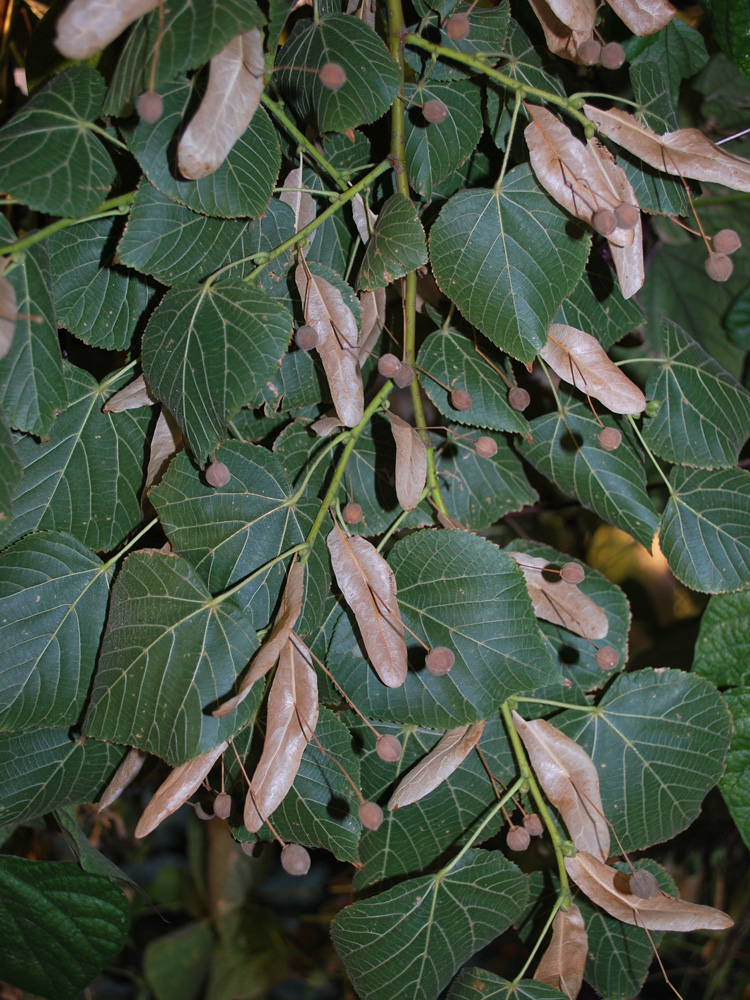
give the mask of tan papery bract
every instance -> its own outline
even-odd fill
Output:
[[[279,663],[268,698],[266,731],[262,755],[251,780],[244,807],[244,824],[249,833],[257,832],[265,821],[281,803],[291,787],[298,772],[303,753],[316,728],[319,710],[317,680],[309,653],[303,645],[297,646],[289,637],[279,656]]]
[[[618,281],[623,298],[629,299],[642,287],[645,280],[645,269],[643,249],[642,228],[641,218],[639,216],[633,231],[633,242],[628,246],[622,247],[609,243],[610,250],[617,275]]]
[[[583,111],[603,134],[653,167],[669,174],[723,185],[739,191],[750,192],[750,160],[722,151],[697,129],[682,129],[659,136],[647,126],[640,123],[629,113],[613,108],[606,111],[586,104]]]
[[[542,571],[549,565],[548,560],[509,550],[508,555],[516,561],[523,573],[536,617],[563,627],[587,639],[602,639],[608,634],[609,628],[606,613],[574,584],[568,584],[556,575],[547,580]]]
[[[643,37],[653,34],[668,24],[676,14],[676,8],[665,0],[606,0],[618,16],[634,34]]]
[[[378,216],[366,204],[361,194],[356,194],[351,203],[353,219],[359,235],[363,243],[366,244],[375,228]]]
[[[335,431],[343,426],[342,422],[333,414],[326,414],[315,421],[310,425],[310,429],[318,436],[324,438],[329,436]]]
[[[587,38],[592,36],[596,18],[597,4],[594,0],[546,0],[549,6],[561,22],[568,26],[575,32]]]
[[[211,750],[188,761],[184,764],[174,769],[154,794],[140,818],[135,831],[135,838],[141,838],[147,836],[166,818],[183,805],[198,788],[213,766],[229,745],[226,741]]]
[[[467,531],[468,529],[457,519],[453,519],[438,509],[436,513],[437,518],[442,527],[451,530],[462,530]]]
[[[336,525],[326,538],[336,580],[357,621],[369,660],[382,682],[392,688],[400,687],[405,681],[408,667],[406,643],[396,596],[397,589],[394,575],[388,564],[369,541],[361,537],[348,537]]]
[[[182,433],[176,421],[166,409],[162,407],[151,438],[148,464],[144,489],[144,493],[161,481],[171,459],[182,446]]]
[[[403,509],[409,511],[414,509],[419,503],[426,484],[427,466],[427,448],[418,431],[404,420],[389,410],[386,415],[391,427],[396,447],[396,461],[395,482],[397,498]]]
[[[289,570],[279,609],[273,627],[251,662],[250,669],[242,681],[237,693],[212,712],[213,716],[221,718],[227,716],[246,698],[253,684],[271,670],[279,658],[281,651],[288,643],[301,611],[304,595],[304,581],[305,571],[295,555]]]
[[[352,312],[344,302],[340,291],[318,275],[309,275],[304,265],[300,264],[295,271],[295,281],[303,304],[306,322],[315,329],[318,336],[316,348],[323,364],[336,413],[346,427],[356,426],[362,418],[364,410],[364,396],[361,373],[358,360],[358,332],[356,320]]]
[[[213,173],[224,161],[235,143],[246,131],[259,104],[264,87],[264,72],[265,68],[262,36],[258,27],[231,40],[210,62],[208,85],[200,105],[180,139],[177,151],[177,164],[180,172],[185,178],[198,179]]]
[[[564,859],[568,875],[590,900],[614,917],[625,923],[657,931],[725,930],[733,925],[733,920],[725,913],[715,908],[691,903],[668,895],[662,892],[649,899],[641,899],[619,888],[627,885],[627,876],[584,851],[580,851],[575,857]]]
[[[153,405],[158,402],[146,384],[144,375],[141,374],[108,399],[102,407],[103,412],[122,412],[130,409]]]
[[[301,167],[297,167],[289,172],[285,178],[279,198],[293,210],[295,218],[295,232],[297,233],[316,218],[317,208],[314,198],[308,191],[299,190],[303,185],[303,172]],[[317,231],[313,231],[308,238],[305,254],[312,244]]]
[[[585,332],[564,324],[552,324],[549,329],[547,342],[539,354],[560,378],[601,402],[612,412],[623,414],[638,414],[645,408],[646,402],[643,392],[611,360],[596,339]]]
[[[431,792],[456,771],[479,741],[486,722],[483,720],[447,731],[437,744],[399,783],[387,805],[388,810],[392,811],[420,800]]]
[[[57,34],[55,42],[58,49],[66,58],[74,60],[86,60],[109,44],[133,21],[157,7],[159,0],[72,0],[58,19],[56,24]]]
[[[568,911],[558,910],[552,925],[552,938],[540,961],[532,979],[536,981],[554,988],[566,995],[571,1000],[576,1000],[581,988],[588,951],[588,938],[579,908],[572,904]]]
[[[518,713],[513,712],[513,723],[523,742],[537,778],[548,799],[560,813],[570,838],[577,849],[587,851],[603,860],[609,856],[610,848],[609,828],[604,816],[596,767],[584,749],[544,720],[524,721]]]
[[[552,53],[568,60],[580,63],[577,53],[578,46],[592,37],[593,21],[590,17],[590,10],[593,5],[586,2],[579,3],[574,0],[528,0],[543,30],[547,46]],[[580,27],[571,27],[570,18]]]
[[[97,805],[97,812],[101,812],[113,803],[132,782],[140,771],[148,756],[147,753],[135,747],[131,747],[126,754],[105,789]]]
[[[362,318],[358,349],[358,354],[360,366],[364,365],[377,341],[385,322],[386,288],[380,288],[375,290],[364,291],[360,293],[359,300],[362,311]]]
[[[0,276],[0,358],[5,357],[11,349],[17,316],[17,305],[15,289],[6,277]]]

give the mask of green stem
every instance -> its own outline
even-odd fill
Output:
[[[526,961],[521,969],[510,985],[508,992],[509,996],[521,981],[545,938],[553,922],[555,917],[562,906],[563,902],[562,896],[558,896],[553,907],[537,940]]]
[[[160,522],[156,516],[130,540],[114,555],[102,566],[101,572],[105,572],[117,563],[123,555],[124,555],[152,528]]]
[[[55,232],[75,224],[124,213],[135,197],[135,192],[130,192],[105,201],[93,214],[79,218],[67,218],[61,219],[14,242],[0,247],[0,255],[5,255],[22,250],[39,242]]]
[[[376,547],[377,552],[380,554],[390,538],[399,528],[402,523],[408,516],[411,511],[402,510],[389,527]],[[420,501],[424,499],[424,493]]]
[[[614,362],[615,365],[620,366],[642,362],[648,362],[663,363],[665,359],[664,357],[639,357],[635,358],[626,359]]]
[[[391,163],[393,167],[397,190],[406,197],[410,197],[408,178],[406,170],[405,151],[405,118],[404,73],[405,67],[402,40],[405,29],[405,22],[401,0],[387,0],[388,30],[388,40],[390,53],[401,69],[401,81],[400,90],[392,106],[391,113]]]
[[[632,414],[627,414],[627,418],[630,424],[639,440],[641,445],[669,491],[671,497],[675,498],[676,494],[662,468],[645,441]]]
[[[524,778],[520,777],[510,786],[502,797],[494,804],[478,827],[473,831],[468,841],[451,861],[435,875],[435,881],[441,880],[458,864],[461,859],[473,845],[487,826],[504,806],[520,789],[524,782]]]
[[[264,93],[261,97],[261,103],[292,137],[323,170],[335,181],[342,191],[346,191],[349,186],[348,182],[338,170],[297,127],[292,120],[286,113],[280,102],[276,102]]]
[[[318,466],[325,457],[333,450],[348,439],[351,431],[347,430],[335,436],[330,440],[316,457],[306,474],[298,489],[290,499],[291,504],[296,504],[302,497],[309,481]]]
[[[494,192],[496,196],[500,195],[502,184],[507,168],[511,146],[517,122],[517,119],[521,103],[520,98],[517,97],[514,104],[511,123],[508,135],[506,141],[506,146],[501,170],[497,181],[494,186]]]
[[[286,550],[282,553],[265,563],[260,567],[246,576],[226,590],[217,595],[207,602],[206,607],[216,607],[237,593],[255,578],[265,573],[275,565],[286,560],[291,556],[298,552],[308,551],[308,542],[302,542]]]
[[[138,359],[136,358],[118,370],[105,377],[100,384],[100,391],[105,391],[115,382],[120,379],[122,375],[133,369],[138,363]]]
[[[95,124],[86,122],[85,127],[101,136],[105,140],[128,153],[129,151],[127,145],[120,140],[108,133],[106,130]]]
[[[600,711],[597,705],[582,705],[534,697],[515,695],[513,701],[521,703],[531,703],[537,705],[542,705],[586,713],[597,713]]]

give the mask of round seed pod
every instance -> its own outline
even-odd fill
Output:
[[[414,371],[412,367],[405,363],[401,363],[399,368],[393,377],[393,381],[398,388],[404,389],[411,385],[414,380]]]
[[[614,669],[618,666],[620,659],[619,653],[611,646],[604,646],[597,650],[595,657],[597,665],[602,671],[609,671]]]
[[[733,272],[733,263],[730,257],[726,254],[714,252],[710,254],[705,263],[706,272],[711,279],[716,282],[725,282],[730,278]]]
[[[162,96],[156,92],[151,90],[147,90],[139,95],[136,105],[136,111],[142,121],[148,124],[154,124],[161,118],[164,109]]]
[[[726,255],[731,254],[739,250],[742,245],[742,240],[736,231],[732,229],[722,229],[713,236],[713,248],[714,252]]]
[[[340,64],[333,62],[325,62],[318,72],[318,77],[325,88],[334,92],[341,88],[347,81],[347,76],[345,70]]]
[[[607,69],[614,70],[620,68],[625,61],[625,52],[622,46],[616,42],[609,42],[602,47],[600,58],[601,65]]]
[[[431,649],[426,656],[425,661],[426,670],[435,676],[441,676],[449,672],[455,663],[455,655],[452,650],[447,647],[439,646]]]
[[[448,108],[442,101],[436,98],[430,98],[424,104],[422,108],[422,114],[427,121],[432,124],[439,124],[445,120],[448,114]]]
[[[531,397],[527,390],[517,386],[510,389],[508,396],[509,405],[514,409],[518,411],[524,411],[530,403]]]
[[[281,854],[281,864],[285,871],[290,875],[299,876],[305,875],[309,871],[311,864],[311,860],[309,852],[301,845],[289,843],[283,848]]]
[[[614,212],[608,209],[600,209],[592,215],[592,226],[596,232],[605,237],[613,233],[617,228],[617,220]]]
[[[367,829],[375,831],[381,826],[384,816],[382,808],[374,802],[370,801],[365,801],[359,806],[358,813],[358,817],[362,825]]]
[[[453,407],[454,408],[460,411],[465,411],[471,409],[473,405],[473,400],[470,394],[464,389],[457,388],[452,391],[450,395],[450,402]]]
[[[525,827],[511,826],[506,837],[506,842],[509,849],[515,852],[523,851],[527,849],[530,843],[531,836],[529,832]]]
[[[243,853],[250,857],[257,858],[262,854],[265,848],[265,845],[263,841],[254,841],[250,842],[241,842],[240,846]]]
[[[464,13],[457,13],[448,18],[444,26],[444,30],[448,37],[454,40],[463,40],[469,35],[470,29],[470,23],[468,15]]]
[[[659,886],[656,878],[649,870],[641,869],[631,873],[629,881],[629,887],[632,894],[638,898],[643,899],[649,899],[655,897],[659,892]]]
[[[382,734],[378,736],[376,744],[376,752],[378,757],[385,762],[394,763],[400,759],[402,751],[401,744],[397,737],[387,734]]]
[[[640,217],[640,212],[638,208],[631,204],[623,202],[615,208],[614,212],[618,227],[625,229],[633,229],[637,223]]]
[[[378,371],[384,378],[393,378],[397,373],[401,366],[401,361],[393,354],[388,353],[380,357],[377,365]]]
[[[484,458],[492,458],[497,454],[498,448],[497,443],[490,437],[486,436],[482,436],[475,441],[475,449],[478,456]]]
[[[583,65],[592,66],[599,62],[602,46],[598,40],[592,38],[585,41],[580,44],[577,49],[577,54],[578,58]]]
[[[312,327],[308,325],[303,325],[296,331],[295,340],[297,347],[304,351],[309,351],[317,345],[318,341],[318,336],[316,330]]]
[[[622,434],[618,429],[610,427],[605,427],[598,433],[598,440],[601,447],[606,451],[614,451],[620,446],[622,439]]]
[[[532,813],[525,816],[523,821],[525,830],[533,837],[536,836],[541,836],[544,832],[544,826],[540,818],[536,813]]]
[[[585,571],[578,563],[570,562],[563,565],[561,569],[561,577],[563,581],[569,584],[579,584],[585,579]]]
[[[215,461],[208,466],[205,471],[205,479],[208,485],[214,488],[221,488],[227,485],[231,479],[231,473],[225,464],[219,461]]]
[[[231,813],[232,805],[232,801],[230,796],[227,792],[222,792],[217,795],[214,801],[214,815],[221,819],[227,819]]]
[[[204,821],[208,821],[213,818],[213,814],[209,813],[203,809],[202,805],[198,801],[194,805],[194,810],[196,815],[198,819]]]
[[[343,518],[346,523],[352,525],[360,523],[363,518],[363,510],[360,504],[353,502],[348,502],[343,509]]]

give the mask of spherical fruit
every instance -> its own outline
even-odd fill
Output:
[[[655,897],[659,892],[659,887],[656,877],[650,872],[644,869],[640,869],[632,873],[629,880],[629,887],[632,894],[638,898],[643,899],[649,899]]]
[[[640,212],[638,208],[631,204],[623,202],[614,211],[618,227],[626,230],[633,229],[639,221],[640,216]]]
[[[447,106],[440,100],[435,98],[431,98],[426,101],[422,108],[422,112],[425,119],[432,124],[439,124],[446,119],[448,112]]]
[[[151,90],[147,90],[140,95],[137,101],[136,110],[141,120],[148,124],[153,124],[159,120],[162,115],[164,110],[162,96]]]
[[[541,836],[544,831],[544,826],[540,818],[537,814],[533,813],[525,816],[524,821],[524,827],[531,836]]]
[[[585,570],[577,563],[571,562],[563,565],[561,569],[561,577],[563,581],[569,584],[579,584],[585,579]]]
[[[397,373],[401,367],[401,361],[394,355],[389,353],[382,356],[377,363],[378,371],[384,378],[393,378]]]
[[[513,851],[518,852],[526,850],[530,843],[531,836],[529,832],[525,827],[511,826],[506,838],[506,842],[509,849]]]
[[[601,670],[607,671],[615,669],[618,666],[620,659],[619,653],[611,646],[604,646],[597,650],[595,657],[597,665]]]
[[[387,734],[382,734],[377,737],[376,750],[377,756],[382,760],[386,762],[393,763],[400,760],[402,750],[400,742],[397,737]]]
[[[221,819],[227,819],[231,813],[232,805],[231,796],[224,791],[216,796],[214,803],[214,815]]]
[[[618,429],[610,427],[605,427],[598,433],[598,440],[601,447],[606,451],[614,451],[620,446],[622,439],[622,434]]]
[[[374,802],[370,801],[365,801],[360,806],[358,810],[358,817],[362,825],[367,829],[375,831],[381,826],[384,816],[382,808]]]
[[[494,439],[487,436],[482,436],[476,440],[475,445],[476,454],[483,458],[492,458],[498,453],[498,446]]]
[[[717,253],[728,255],[733,253],[740,249],[742,245],[742,241],[737,232],[732,229],[723,229],[716,233],[713,239],[713,250]]]
[[[473,405],[473,400],[470,394],[466,390],[458,388],[453,390],[450,395],[450,400],[452,407],[460,411],[465,411],[471,409]]]
[[[309,351],[317,345],[318,341],[318,336],[316,330],[312,327],[307,325],[303,325],[296,331],[295,340],[297,347],[304,351]]]
[[[583,65],[592,66],[599,62],[602,46],[598,40],[592,38],[581,43],[577,49],[577,54],[578,58]]]
[[[609,42],[602,47],[600,58],[601,65],[607,69],[614,70],[620,68],[625,61],[625,52],[622,46],[616,42]]]
[[[207,484],[215,488],[220,488],[225,486],[231,481],[231,473],[225,464],[219,461],[215,461],[208,466],[205,471],[205,477]]]
[[[592,226],[596,232],[605,237],[611,235],[617,228],[617,220],[614,212],[608,209],[600,209],[592,215]]]
[[[327,62],[319,70],[318,75],[321,82],[326,89],[333,91],[339,90],[347,81],[347,76],[345,70],[340,64],[333,62]]]
[[[240,845],[242,852],[246,855],[250,857],[256,858],[260,856],[265,848],[265,844],[261,841],[254,841],[252,842],[242,842]]]
[[[512,387],[508,394],[508,401],[510,406],[517,411],[524,411],[530,403],[531,398],[527,390],[520,387]]]
[[[705,265],[706,272],[713,281],[720,282],[725,282],[730,278],[733,272],[733,263],[731,259],[728,255],[721,253],[711,253],[707,259]]]
[[[393,381],[398,388],[404,389],[411,385],[414,380],[414,371],[412,367],[405,363],[401,363],[399,369],[393,377]]]
[[[299,876],[305,875],[309,871],[311,864],[311,859],[309,853],[303,846],[289,843],[283,848],[281,854],[281,864],[285,871],[290,875]]]
[[[468,35],[470,30],[470,23],[468,15],[464,13],[457,13],[448,18],[444,26],[445,32],[449,38],[456,41],[465,39]]]
[[[455,663],[455,656],[452,650],[447,647],[439,646],[430,650],[425,659],[426,670],[435,676],[441,676],[449,672]]]
[[[208,812],[204,810],[200,802],[196,802],[194,805],[194,810],[197,818],[203,821],[208,821],[213,818],[213,814]]]
[[[363,510],[360,504],[353,502],[348,502],[343,509],[343,518],[346,523],[351,525],[360,523],[363,518]]]

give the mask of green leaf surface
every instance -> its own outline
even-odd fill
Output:
[[[69,727],[65,727],[28,730],[14,734],[0,733],[0,821],[3,825],[13,823],[22,824],[62,806],[96,800],[125,754],[124,748],[96,740],[75,739],[70,736]]]
[[[115,956],[125,944],[131,907],[124,894],[109,879],[83,872],[75,863],[30,861],[21,858],[1,857],[0,862],[0,931],[3,941],[3,977],[17,987],[61,1000],[72,1000]]]
[[[273,412],[280,413],[296,410],[317,404],[320,400],[328,397],[328,389],[323,370],[314,353],[296,350],[284,355],[279,369],[262,389],[262,397],[266,406]],[[313,447],[314,438],[310,435],[307,439],[309,447]]]
[[[636,103],[635,116],[641,123],[646,125],[659,135],[677,129],[678,124],[671,93],[671,84],[666,67],[659,59],[642,60],[630,67],[630,78]]]
[[[427,263],[427,250],[424,233],[413,203],[401,193],[394,193],[385,203],[380,212],[371,237],[367,243],[359,274],[359,287],[368,290],[384,287],[396,279]]]
[[[321,16],[316,23],[311,20],[298,21],[279,54],[279,66],[274,74],[274,79],[284,97],[292,106],[302,121],[310,121],[321,132],[343,132],[359,125],[374,122],[386,112],[398,93],[400,78],[398,67],[374,30],[357,18],[342,14],[334,13]],[[326,89],[318,77],[318,71],[329,61],[341,65],[346,75],[346,82],[336,90]],[[366,66],[366,82],[362,76]]]
[[[681,671],[646,669],[618,676],[593,713],[571,709],[556,717],[554,724],[583,747],[592,758],[599,772],[603,809],[625,851],[639,850],[672,838],[697,817],[703,798],[720,778],[731,736],[731,719],[721,695],[707,680]]]
[[[12,434],[4,415],[0,408],[0,524],[12,519],[12,498],[20,482],[23,472],[21,464],[17,455]]]
[[[750,687],[750,592],[744,591],[739,593],[713,596],[709,600],[701,619],[692,670],[720,687],[731,686]]]
[[[719,783],[719,789],[734,821],[746,845],[750,846],[750,687],[742,687],[727,692],[724,697],[734,721],[734,732],[730,749],[727,757],[726,770]]]
[[[211,606],[211,595],[186,561],[155,550],[144,550],[127,556],[114,584],[108,621],[84,726],[85,734],[141,748],[177,766],[229,739],[255,715],[261,694],[260,686],[228,716],[218,719],[210,714],[234,690],[236,678],[243,671],[259,644],[248,620],[231,600]]]
[[[740,450],[750,434],[750,394],[697,343],[675,323],[665,321],[662,328],[665,360],[650,378],[646,386],[646,397],[661,404],[656,417],[644,420],[643,433],[645,441],[657,455],[671,462],[694,467],[711,469],[736,466]]]
[[[104,389],[87,373],[65,362],[64,369],[69,406],[54,421],[48,440],[38,443],[28,436],[17,442],[17,452],[24,468],[24,476],[14,498],[14,520],[2,536],[2,544],[7,545],[30,531],[47,530],[69,532],[94,551],[108,551],[118,545],[141,520],[140,495],[143,478],[146,428],[152,416],[148,408],[117,413],[102,413],[102,407],[106,400],[130,378],[129,374],[109,383]]]
[[[688,196],[683,179],[666,175],[649,166],[634,155],[621,148],[617,148],[617,164],[623,169],[634,192],[637,204],[647,213],[685,216],[690,214]]]
[[[676,105],[682,80],[692,76],[700,70],[708,60],[708,52],[702,34],[695,28],[680,18],[674,18],[666,27],[652,35],[642,38],[633,36],[624,43],[628,61],[631,66],[646,61],[657,61],[664,69],[669,80],[671,101]]]
[[[612,272],[600,254],[592,254],[586,269],[570,295],[561,304],[552,322],[566,324],[589,333],[596,338],[605,350],[623,336],[642,324],[644,318],[642,310],[633,299],[625,300]]]
[[[725,324],[730,340],[739,347],[746,351],[750,350],[750,288],[746,288],[736,299],[726,315]]]
[[[346,966],[355,988],[365,1000],[390,1000],[394,997],[434,1000],[463,962],[508,927],[522,911],[528,895],[527,876],[498,852],[470,850],[444,874],[410,879],[375,897],[355,903],[339,914],[332,926],[333,941]]]
[[[141,892],[140,887],[120,868],[93,845],[87,838],[79,823],[73,806],[58,807],[53,812],[54,819],[59,827],[65,841],[82,869],[90,874],[126,884],[135,892]]]
[[[456,40],[450,38],[444,30],[436,34],[442,20],[431,13],[423,19],[419,27],[427,38],[445,47],[469,56],[488,57],[488,62],[494,65],[503,52],[509,33],[513,28],[508,9],[500,5],[494,8],[473,7],[466,3],[455,4],[449,0],[447,4],[429,4],[436,10],[441,7],[440,13],[444,15],[450,10],[468,15],[469,21],[469,33],[464,39]],[[450,62],[447,58],[442,58],[433,64],[428,53],[423,50],[406,48],[405,55],[408,65],[421,71],[419,75],[428,75],[430,87],[434,82],[470,77],[472,71],[463,64]]]
[[[555,989],[529,979],[524,979],[514,984],[484,969],[473,967],[468,967],[461,970],[447,995],[446,1000],[508,1000],[513,997],[522,1000],[565,1000],[564,995]]]
[[[248,285],[239,278],[206,287],[170,290],[151,318],[143,339],[143,370],[154,393],[166,405],[178,421],[189,445],[200,461],[204,460],[224,438],[227,421],[243,406],[255,402],[264,384],[273,376],[288,345],[291,333],[292,319],[285,306],[262,290]]]
[[[584,269],[591,242],[581,229],[572,234],[570,218],[539,188],[527,164],[508,171],[499,195],[487,188],[461,192],[446,202],[430,233],[430,254],[435,277],[442,291],[455,302],[467,319],[503,350],[522,361],[531,361],[546,341],[548,326],[564,298],[572,292]]]
[[[104,81],[98,73],[87,66],[77,65],[57,75],[38,93],[33,96],[0,131],[0,189],[31,208],[54,215],[76,217],[90,213],[105,199],[115,177],[115,168],[107,150],[91,128],[99,114],[105,93]],[[78,178],[85,178],[85,183],[79,183]]]
[[[72,536],[50,532],[28,535],[0,555],[0,642],[4,651],[0,678],[0,730],[11,731],[45,726],[74,725],[79,718],[92,676],[109,594],[108,577],[100,560]]]
[[[720,51],[713,53],[705,67],[691,83],[691,87],[704,98],[699,109],[701,117],[714,118],[721,123],[723,131],[729,134],[735,131],[742,131],[745,126],[747,115],[747,104],[750,93],[750,77],[737,68],[727,55]],[[742,154],[741,147],[730,145],[729,150]]]
[[[671,494],[663,514],[659,536],[660,545],[674,575],[687,586],[702,593],[721,593],[746,589],[750,586],[750,472],[740,469],[715,471],[693,470],[675,467],[670,474]]]
[[[106,116],[117,116],[132,113],[137,95],[148,87],[147,75],[148,24],[146,18],[141,18],[136,21],[127,37],[110,82],[102,108],[102,114]]]
[[[714,33],[719,44],[746,78],[750,79],[750,11],[744,0],[705,0],[703,5],[709,12]]]
[[[204,993],[204,985],[211,969],[216,939],[214,930],[208,918],[204,918],[185,925],[149,941],[144,951],[143,969],[148,985],[158,1000],[198,1000]]]

